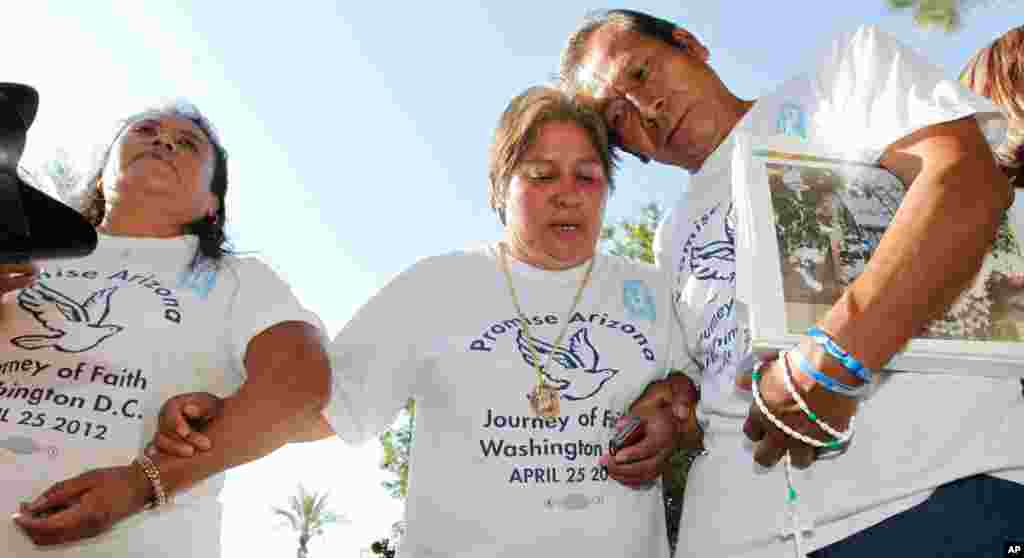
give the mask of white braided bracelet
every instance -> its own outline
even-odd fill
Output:
[[[762,414],[780,430],[787,435],[813,447],[820,448],[835,449],[840,447],[842,442],[838,440],[833,440],[826,442],[808,436],[794,430],[779,419],[770,412],[760,396],[759,387],[760,372],[758,367],[752,373],[752,391],[755,402]],[[848,432],[852,433],[852,421],[851,426]]]
[[[780,355],[784,362],[786,369],[784,376],[784,382],[788,392],[808,418],[817,425],[824,431],[835,438],[840,444],[844,444],[849,441],[853,433],[853,423],[854,417],[851,418],[848,428],[844,433],[836,430],[818,417],[816,413],[812,412],[804,400],[795,389],[792,380],[792,369],[788,357],[788,352]]]

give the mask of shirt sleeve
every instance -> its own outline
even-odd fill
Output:
[[[239,258],[227,264],[221,273],[233,273],[236,286],[229,308],[228,327],[229,360],[243,382],[247,376],[244,361],[249,342],[262,332],[277,324],[291,321],[306,322],[318,328],[326,345],[325,331],[317,315],[303,307],[287,284],[264,262],[255,258]]]
[[[324,414],[336,433],[347,443],[360,445],[392,424],[397,413],[415,393],[415,386],[421,370],[427,365],[427,359],[421,347],[426,346],[425,334],[438,326],[425,323],[431,314],[430,293],[436,293],[443,282],[430,280],[437,272],[438,260],[430,259],[420,262],[394,279],[360,308],[332,342],[329,349],[333,379],[332,394]]]
[[[873,26],[862,26],[852,33],[843,34],[832,43],[815,74],[814,87],[820,109],[815,126],[828,144],[842,147],[853,157],[877,162],[887,147],[897,140],[928,126],[974,115],[991,145],[997,144],[1005,127],[1005,119],[996,106],[986,99],[975,94],[916,52],[898,42],[895,38]]]
[[[669,370],[681,370],[699,386],[702,376],[690,346],[696,346],[695,340],[687,335],[688,330],[696,331],[698,327],[699,314],[689,307],[685,298],[678,289],[673,251],[675,247],[674,238],[677,207],[668,211],[656,230],[653,245],[656,265],[663,276],[668,294],[665,303],[665,309],[670,312],[668,328],[670,333],[670,342]]]

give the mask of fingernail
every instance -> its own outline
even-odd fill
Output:
[[[197,445],[203,450],[209,450],[212,445],[208,438],[203,437],[197,439]]]
[[[187,414],[194,417],[200,413],[198,407],[193,404],[189,404],[185,406],[184,411]]]
[[[182,438],[186,438],[190,432],[189,431],[186,427],[182,427],[177,430],[178,435]]]
[[[598,461],[599,465],[606,466],[609,464],[609,455],[607,454],[603,454],[605,455],[601,455]]]
[[[34,511],[42,507],[46,502],[45,496],[41,495],[34,500],[28,504],[26,510],[29,511]]]
[[[156,455],[156,451],[154,447],[152,446],[148,446],[145,451],[146,455],[150,457],[154,457]]]

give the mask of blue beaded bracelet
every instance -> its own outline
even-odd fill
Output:
[[[840,362],[849,372],[868,384],[872,379],[873,371],[865,366],[850,353],[841,348],[825,331],[816,326],[813,326],[807,330],[807,334],[831,356]]]
[[[865,383],[856,387],[841,382],[821,372],[814,367],[802,352],[795,348],[790,351],[796,358],[799,369],[805,374],[812,377],[815,381],[826,389],[835,393],[850,397],[858,397],[864,394],[871,384]]]

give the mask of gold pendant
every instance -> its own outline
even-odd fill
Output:
[[[530,402],[531,409],[535,415],[546,418],[554,418],[559,416],[560,410],[560,395],[557,389],[552,386],[545,384],[538,384],[527,397]]]

